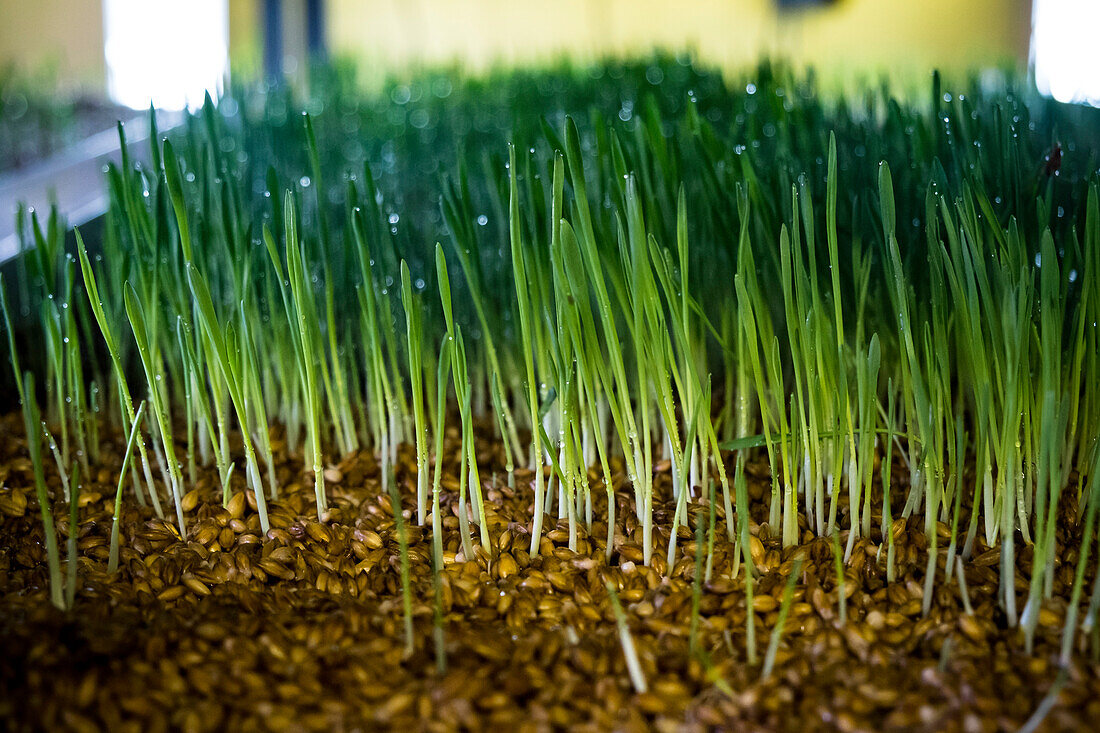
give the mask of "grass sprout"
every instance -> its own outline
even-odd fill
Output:
[[[626,616],[623,610],[617,594],[612,583],[608,581],[606,585],[616,622],[623,652],[631,682],[637,694],[644,694],[649,690],[628,625]]]
[[[693,562],[696,607],[711,580],[741,578],[749,607],[762,586],[759,546],[775,537],[787,553],[811,538],[827,538],[842,624],[848,620],[849,563],[870,542],[889,585],[912,563],[902,533],[924,533],[922,613],[932,618],[946,587],[969,603],[964,572],[977,552],[998,548],[997,604],[1029,648],[1040,638],[1039,616],[1072,575],[1061,663],[1095,627],[1096,593],[1085,593],[1092,572],[1100,427],[1100,287],[1100,180],[1095,169],[1097,121],[1036,97],[1011,78],[997,91],[980,85],[947,103],[938,77],[934,109],[875,90],[860,98],[819,94],[813,80],[777,66],[761,65],[736,82],[661,56],[662,84],[648,82],[648,64],[606,61],[593,76],[568,67],[480,80],[453,78],[446,100],[430,93],[431,77],[412,75],[409,98],[362,91],[334,72],[308,91],[243,84],[150,145],[149,164],[140,164],[120,128],[121,160],[106,169],[110,204],[99,234],[69,242],[62,217],[20,208],[16,217],[20,254],[0,291],[11,373],[0,378],[21,401],[46,526],[53,495],[79,507],[78,479],[93,477],[107,436],[129,436],[116,496],[111,567],[117,571],[120,513],[127,470],[137,504],[163,519],[168,495],[181,536],[187,537],[182,499],[211,470],[227,504],[233,471],[243,470],[265,535],[288,470],[312,477],[316,517],[330,520],[325,470],[356,450],[377,456],[382,490],[399,512],[409,486],[416,525],[431,525],[436,655],[444,670],[443,563],[497,553],[490,527],[499,486],[526,507],[527,555],[543,554],[567,527],[568,548],[579,551],[598,531],[609,564],[636,552],[661,576]],[[1056,171],[1032,167],[1058,138],[1076,146]],[[461,546],[444,549],[445,511],[456,511]],[[749,660],[757,660],[757,618],[748,612],[743,634]],[[713,632],[695,623],[689,645],[702,661]],[[43,449],[55,456],[58,486],[44,485]],[[781,622],[764,655],[765,675],[775,666]],[[46,529],[48,563],[59,563],[54,528]],[[54,579],[50,601],[67,607],[63,581]],[[735,548],[726,561],[714,538],[722,531]],[[403,445],[415,452],[415,469],[399,461]]]

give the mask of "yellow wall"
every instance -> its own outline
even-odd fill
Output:
[[[12,64],[31,74],[47,69],[54,70],[63,89],[79,88],[103,93],[106,88],[106,66],[103,47],[104,37],[102,0],[0,0],[0,67]],[[262,31],[259,0],[228,0],[231,61],[233,68],[247,77],[259,74],[262,57]]]
[[[949,72],[991,65],[1022,65],[1026,62],[1031,0],[840,0],[828,8],[778,12],[772,0],[564,0],[541,2],[529,0],[328,0],[329,38],[334,52],[352,54],[378,69],[412,62],[461,62],[477,69],[498,62],[531,62],[568,53],[584,58],[645,51],[656,46],[671,50],[692,48],[700,60],[733,68],[754,62],[762,54],[820,68],[827,74],[849,79],[888,71],[896,78],[924,78],[933,66]]]
[[[106,76],[103,43],[103,7],[99,0],[0,0],[0,66],[12,64],[30,73],[37,73],[51,66],[55,70],[61,86],[68,89],[79,88],[95,91],[104,91]]]
[[[262,70],[262,52],[263,45],[260,0],[229,0],[228,6],[230,67],[233,72],[248,78],[257,76]]]
[[[763,54],[821,68],[824,75],[850,80],[889,71],[900,83],[924,77],[933,65],[949,72],[993,64],[1025,64],[1030,23],[1030,0],[840,0],[830,8],[778,13],[771,0],[328,0],[328,33],[333,53],[355,56],[372,69],[390,69],[409,63],[461,63],[478,70],[495,63],[530,63],[570,54],[585,60],[610,54],[642,53],[656,46],[670,50],[693,49],[700,60],[733,69],[752,63]],[[101,0],[0,0],[0,64],[14,63],[33,72],[53,63],[64,86],[104,89],[103,26]],[[259,0],[229,0],[231,57],[235,70],[250,76],[259,71],[262,48]]]

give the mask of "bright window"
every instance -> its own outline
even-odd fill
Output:
[[[1034,0],[1031,57],[1037,86],[1040,92],[1063,102],[1078,102],[1100,107],[1100,42],[1096,39],[1100,28],[1100,0]]]
[[[195,108],[201,105],[207,91],[216,99],[222,87],[228,64],[228,23],[227,0],[104,0],[105,55],[108,73],[108,93],[116,102],[135,108],[145,108],[152,102],[157,108],[172,109]]]

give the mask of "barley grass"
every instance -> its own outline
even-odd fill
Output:
[[[320,76],[309,99],[284,88],[239,88],[151,147],[153,166],[137,166],[123,140],[123,161],[107,170],[111,199],[102,240],[93,256],[78,234],[74,253],[66,251],[63,223],[23,213],[18,307],[4,306],[9,355],[25,410],[37,406],[20,369],[40,377],[60,465],[88,467],[102,421],[135,441],[134,497],[163,517],[162,498],[171,502],[181,534],[188,523],[180,501],[196,465],[216,464],[226,500],[237,460],[268,532],[267,501],[279,497],[271,438],[276,427],[313,482],[317,519],[327,517],[326,467],[360,446],[379,455],[385,493],[402,490],[393,474],[402,442],[415,450],[415,523],[432,526],[434,572],[441,570],[441,454],[448,425],[461,434],[458,510],[463,558],[493,551],[486,520],[485,435],[501,445],[500,469],[531,504],[529,552],[539,553],[549,513],[567,524],[570,547],[598,522],[607,522],[607,561],[616,562],[616,481],[629,484],[644,563],[671,569],[681,551],[677,530],[706,498],[710,537],[695,546],[696,577],[712,577],[713,532],[738,540],[739,556],[719,573],[742,574],[750,608],[754,593],[753,533],[796,546],[809,535],[830,538],[838,587],[859,539],[881,537],[887,577],[896,581],[894,530],[913,518],[928,539],[922,611],[929,613],[936,589],[970,560],[977,539],[1001,547],[1000,604],[1031,644],[1040,608],[1052,599],[1059,531],[1069,522],[1085,526],[1066,635],[1072,648],[1093,539],[1100,400],[1093,376],[1100,371],[1100,229],[1095,114],[1037,98],[1015,79],[957,94],[934,80],[931,100],[898,100],[879,90],[857,99],[822,99],[811,81],[765,63],[743,79],[724,79],[672,57],[642,63],[611,62],[585,71],[568,67],[438,84],[432,73],[391,82],[388,95],[363,95],[338,73]],[[751,521],[746,471],[759,458],[770,468],[766,523]],[[665,527],[655,523],[658,468],[668,464],[675,510]],[[40,420],[28,411],[28,441],[40,463]],[[1024,592],[1014,580],[1023,547],[1030,558]],[[749,657],[755,661],[756,629],[750,612],[745,627]],[[153,417],[139,430],[134,399],[147,403]],[[15,331],[34,327],[42,336],[17,345]],[[50,524],[48,488],[41,486],[43,524]],[[764,662],[770,672],[779,639],[774,632]],[[439,615],[435,623],[440,669],[445,663]],[[1092,624],[1097,600],[1093,592],[1083,618]],[[660,68],[662,84],[646,81],[649,68]]]

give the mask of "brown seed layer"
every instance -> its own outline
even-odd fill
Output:
[[[531,472],[517,471],[516,490],[506,488],[497,445],[483,444],[486,514],[493,546],[461,554],[453,464],[442,497],[445,561],[441,587],[448,672],[435,673],[430,528],[408,527],[415,636],[415,653],[404,657],[399,549],[389,497],[380,495],[378,464],[367,452],[350,455],[327,471],[330,512],[319,522],[300,461],[279,460],[280,498],[269,503],[271,530],[263,535],[254,503],[236,470],[227,508],[214,473],[204,470],[184,496],[189,525],[186,538],[125,494],[119,573],[106,575],[117,462],[96,468],[79,493],[79,586],[75,610],[65,614],[50,607],[41,528],[18,415],[0,418],[0,533],[0,717],[13,729],[145,731],[282,730],[840,730],[1014,731],[1032,714],[1054,681],[1063,620],[1079,547],[1075,505],[1064,501],[1052,601],[1043,606],[1032,655],[997,606],[999,551],[978,544],[964,571],[974,615],[966,615],[956,581],[942,582],[947,540],[942,540],[932,611],[922,618],[922,586],[928,543],[915,520],[893,524],[898,580],[886,583],[886,547],[878,533],[857,541],[845,575],[848,623],[840,626],[832,543],[806,534],[802,546],[783,550],[766,525],[766,465],[754,465],[751,556],[761,572],[751,612],[746,605],[743,571],[733,574],[734,552],[719,511],[711,576],[701,596],[698,647],[705,653],[693,659],[688,650],[695,557],[692,530],[682,526],[676,563],[668,569],[664,556],[672,512],[667,473],[658,473],[654,561],[644,567],[631,487],[616,476],[617,526],[611,564],[605,561],[606,526],[596,520],[570,551],[567,522],[547,517],[539,555],[530,556]],[[1081,731],[1100,718],[1100,673],[1093,641],[1081,634],[1068,680],[1043,728]],[[746,660],[746,613],[755,613],[759,660],[763,657],[796,552],[804,558],[772,676]],[[650,691],[637,695],[631,686],[604,582],[616,585]],[[406,519],[413,518],[415,456],[403,447],[397,472]],[[54,510],[61,540],[69,535],[66,505],[59,497]],[[1023,590],[1030,555],[1019,552],[1016,585]],[[605,493],[593,486],[594,516],[606,515]],[[690,522],[707,521],[709,507],[696,499]],[[103,447],[121,452],[120,439]]]

